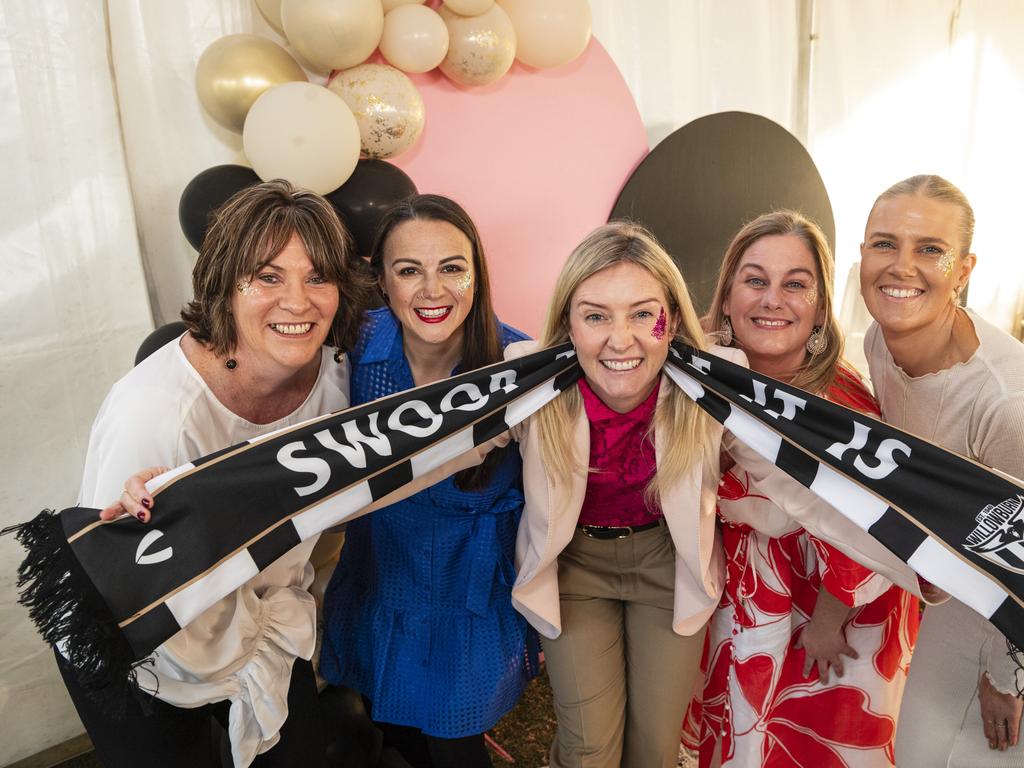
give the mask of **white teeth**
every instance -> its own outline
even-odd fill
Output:
[[[641,359],[635,359],[631,360],[601,360],[600,362],[607,368],[614,371],[626,371],[634,369],[639,366],[642,361]]]
[[[887,286],[880,288],[881,292],[888,296],[895,298],[912,298],[920,295],[924,292],[920,289],[912,288],[896,288]]]
[[[442,317],[450,311],[450,307],[441,307],[443,308],[421,309],[416,309],[415,312],[422,317],[431,318],[435,318]]]
[[[277,323],[270,326],[279,333],[287,335],[301,335],[306,333],[312,328],[312,323],[307,323],[285,324]]]
[[[753,320],[755,325],[771,328],[778,328],[783,327],[789,324],[789,322],[785,320],[770,320],[757,318]]]

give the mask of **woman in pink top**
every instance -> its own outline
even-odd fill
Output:
[[[545,407],[517,431],[524,464],[525,509],[518,533],[513,603],[542,635],[559,728],[550,755],[551,767],[578,766],[674,767],[678,756],[679,729],[698,669],[705,625],[718,602],[724,580],[724,563],[714,516],[723,444],[776,496],[811,516],[827,506],[746,448],[723,438],[723,429],[660,373],[673,338],[698,348],[708,348],[684,281],[673,261],[649,233],[637,225],[619,222],[599,227],[574,250],[557,280],[541,342],[544,347],[572,340],[585,377]],[[740,350],[711,347],[713,353],[743,365],[746,359]],[[525,342],[507,347],[507,357],[524,353],[537,345]]]

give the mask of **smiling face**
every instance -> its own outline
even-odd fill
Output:
[[[232,312],[236,326],[237,343],[232,356],[259,370],[271,375],[290,376],[317,360],[339,306],[339,293],[337,285],[326,281],[315,269],[300,238],[294,234],[285,246],[273,259],[258,268],[250,279],[240,282],[232,299]]]
[[[784,379],[789,377],[804,364],[806,357],[806,343],[815,326],[823,324],[818,273],[815,257],[803,239],[796,235],[769,235],[756,240],[740,258],[730,291],[723,304],[723,311],[730,319],[737,344],[743,349],[753,370]]]
[[[396,226],[388,237],[383,250],[382,285],[390,307],[403,327],[406,340],[428,344],[461,343],[463,325],[473,305],[475,279],[472,246],[465,234],[449,222],[424,219],[411,219]]]
[[[937,328],[950,321],[956,309],[956,292],[966,284],[975,261],[974,254],[962,255],[962,211],[956,204],[920,195],[901,195],[878,201],[868,218],[864,242],[861,246],[861,292],[870,314],[887,334],[902,334],[929,328]]]
[[[607,406],[620,413],[628,412],[644,401],[653,389],[660,374],[677,321],[669,307],[664,288],[649,271],[633,263],[621,262],[594,274],[579,284],[569,303],[569,333],[588,384],[594,392]]]

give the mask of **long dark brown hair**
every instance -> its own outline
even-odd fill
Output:
[[[370,263],[373,274],[379,284],[383,279],[384,253],[388,238],[399,225],[412,220],[440,221],[452,225],[466,237],[471,245],[473,270],[473,302],[463,324],[462,348],[460,358],[460,370],[468,371],[501,361],[503,356],[499,324],[493,308],[488,268],[480,235],[471,218],[459,204],[447,197],[431,194],[418,194],[396,203],[384,214],[379,223],[371,250]],[[456,485],[463,490],[477,490],[485,486],[505,451],[496,449],[490,453],[481,465],[464,470],[455,476]]]

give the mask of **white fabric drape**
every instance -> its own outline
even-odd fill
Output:
[[[22,520],[44,505],[74,500],[89,425],[106,389],[129,368],[136,346],[152,325],[174,319],[189,293],[194,254],[177,227],[177,203],[184,185],[201,170],[220,163],[244,162],[239,137],[218,127],[200,110],[194,88],[195,63],[207,45],[227,33],[256,32],[282,43],[250,0],[182,0],[164,3],[129,0],[0,0],[0,92],[3,96],[0,155],[7,176],[0,213],[4,236],[0,329],[0,459],[4,468],[0,496],[0,526]],[[1024,163],[1019,134],[1024,103],[1024,5],[1012,0],[830,0],[816,3],[807,145],[824,178],[836,215],[839,286],[845,324],[854,334],[866,324],[856,298],[856,280],[849,282],[868,209],[877,194],[894,181],[920,171],[941,173],[963,188],[976,207],[978,264],[969,303],[998,326],[1009,328],[1024,274],[1015,253],[1016,198]],[[595,33],[619,66],[639,105],[652,145],[692,119],[721,110],[754,111],[796,132],[798,19],[802,0],[591,0]],[[0,538],[0,710],[0,766],[60,742],[80,731],[46,650],[16,603],[12,574],[21,557],[15,542]],[[854,335],[848,349],[857,360],[860,340]]]
[[[130,365],[136,346],[151,326],[113,84],[108,64],[105,12],[103,0],[5,0],[0,6],[0,162],[5,178],[0,220],[4,246],[0,250],[0,446],[0,526],[22,521],[42,506],[73,502],[76,494],[89,427],[110,383]],[[10,536],[0,539],[0,694],[0,765],[5,765],[82,731],[60,681],[48,647],[42,644],[22,608],[15,603],[14,571],[23,554]]]

